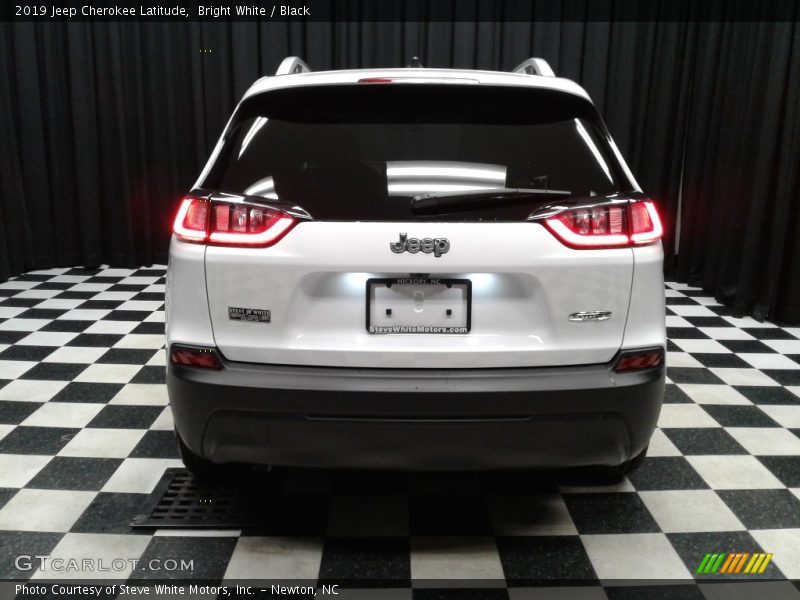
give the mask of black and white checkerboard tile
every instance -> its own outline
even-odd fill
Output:
[[[569,591],[589,597],[628,597],[615,581],[660,579],[692,581],[694,570],[706,551],[774,552],[773,563],[761,579],[800,579],[800,330],[739,318],[697,289],[674,283],[667,284],[669,349],[667,394],[659,424],[643,467],[616,487],[572,487],[529,474],[429,474],[288,472],[265,505],[275,525],[255,531],[133,531],[128,524],[167,467],[179,466],[164,383],[164,267],[140,269],[57,269],[34,272],[0,284],[0,578],[75,577],[72,573],[17,569],[12,558],[22,553],[65,558],[194,559],[194,572],[177,575],[225,581],[255,576],[327,581],[347,580],[362,587],[391,587],[391,598],[444,598],[451,580],[485,585],[478,598],[537,598],[530,585],[571,581],[589,587]],[[800,598],[799,590],[788,581],[771,582],[770,597]],[[687,597],[715,597],[724,587],[687,587]],[[135,578],[164,576],[136,567],[112,575]]]

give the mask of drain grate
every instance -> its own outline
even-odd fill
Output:
[[[170,468],[165,470],[161,479],[145,502],[142,513],[134,516],[130,524],[133,527],[162,528],[175,527],[194,527],[235,528],[260,525],[264,523],[265,515],[269,514],[269,502],[270,494],[265,492],[263,487],[237,487],[230,484],[214,485],[196,481],[186,469]]]

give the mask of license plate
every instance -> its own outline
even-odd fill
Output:
[[[465,279],[409,278],[373,279],[367,280],[367,307],[366,324],[368,333],[375,334],[464,334],[470,332],[471,322],[471,281]]]

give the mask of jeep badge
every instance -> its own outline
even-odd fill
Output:
[[[415,238],[407,238],[407,233],[399,233],[399,242],[389,243],[390,249],[395,253],[402,253],[406,251],[413,254],[420,252],[427,254],[433,253],[435,257],[439,257],[449,251],[450,247],[450,243],[448,239],[444,238],[425,238],[421,239]]]

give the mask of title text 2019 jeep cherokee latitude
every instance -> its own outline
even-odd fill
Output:
[[[168,391],[183,460],[197,473],[225,463],[434,469],[605,466],[624,472],[644,452],[657,421],[663,395],[665,334],[660,220],[651,202],[646,201],[585,91],[572,81],[556,78],[541,59],[530,59],[512,73],[414,68],[312,72],[297,58],[288,58],[276,76],[259,80],[245,93],[190,195],[182,201],[175,220],[167,282]]]

